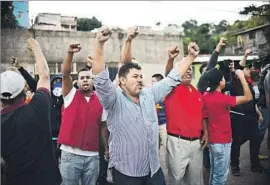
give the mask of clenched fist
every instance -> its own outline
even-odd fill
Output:
[[[244,72],[243,71],[238,69],[238,70],[235,71],[235,73],[240,80],[242,78],[243,80],[244,76]]]
[[[68,52],[71,53],[76,53],[80,51],[81,49],[81,48],[80,44],[71,44],[70,46],[69,44]]]
[[[127,36],[127,40],[130,41],[136,37],[139,33],[138,27],[136,26],[129,28],[128,31]]]
[[[188,55],[192,56],[193,57],[197,57],[199,53],[200,48],[199,47],[195,42],[191,42],[188,46]]]
[[[174,59],[178,56],[180,51],[178,47],[179,46],[173,46],[175,47],[171,47],[168,51],[169,59]]]
[[[98,32],[96,37],[97,41],[101,44],[103,44],[110,38],[112,34],[111,30],[107,27],[102,27]]]
[[[220,46],[226,46],[227,40],[227,39],[222,37],[221,39],[220,37],[220,40],[218,44]]]
[[[29,38],[28,40],[27,38],[28,49],[32,51],[34,48],[38,48],[39,47],[39,43],[33,38]]]
[[[18,58],[15,58],[13,55],[12,58],[12,65],[17,68],[17,69],[21,67],[18,61]]]
[[[247,49],[245,52],[245,56],[250,56],[248,55],[252,54],[252,49]]]

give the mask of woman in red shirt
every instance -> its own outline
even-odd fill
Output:
[[[225,80],[223,75],[221,71],[215,68],[206,73],[208,83],[208,87],[205,92],[203,98],[204,103],[203,118],[208,120],[208,125],[209,142],[210,156],[210,162],[211,166],[210,171],[209,185],[225,185],[227,178],[229,170],[230,154],[231,149],[232,135],[230,117],[230,107],[245,103],[252,100],[252,95],[250,91],[247,83],[244,77],[243,71],[239,70],[236,71],[236,74],[239,79],[240,80],[244,90],[244,96],[239,96],[235,97],[223,94],[222,91],[225,87]]]

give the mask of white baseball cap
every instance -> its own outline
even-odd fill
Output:
[[[23,77],[18,73],[14,71],[4,71],[6,72],[1,73],[1,99],[13,99],[17,97],[24,89],[25,85],[25,81]]]

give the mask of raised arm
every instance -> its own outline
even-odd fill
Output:
[[[122,51],[121,62],[123,63],[132,62],[132,57],[131,44],[133,39],[139,34],[138,27],[134,26],[136,27],[129,28],[127,34],[127,38],[125,40],[124,45]]]
[[[166,77],[162,80],[156,83],[151,87],[154,97],[156,103],[157,103],[165,98],[165,96],[171,92],[173,88],[181,83],[181,79],[182,77],[187,71],[199,53],[199,48],[197,44],[195,43],[190,43],[188,47],[188,52],[189,52],[188,56],[182,59],[182,61],[177,64],[176,67],[171,70],[167,77]]]
[[[19,64],[18,59],[12,56],[12,65],[18,69],[18,70],[24,78],[26,81],[32,92],[35,92],[37,87],[37,82],[23,67]]]
[[[247,49],[245,52],[244,56],[243,57],[239,63],[241,67],[245,67],[246,66],[246,62],[248,57],[252,52],[252,50],[251,49]]]
[[[29,48],[33,53],[37,64],[37,67],[39,78],[37,85],[37,89],[41,88],[45,88],[49,91],[51,90],[50,83],[50,74],[48,65],[46,60],[43,54],[38,42],[34,39],[33,38],[29,38],[27,41]]]
[[[170,48],[168,52],[169,59],[168,57],[167,63],[165,69],[165,76],[167,76],[173,68],[174,59],[178,56],[179,52],[180,52],[178,46],[177,46]]]
[[[206,71],[208,71],[214,68],[215,68],[215,67],[217,63],[219,54],[221,50],[224,46],[226,46],[227,39],[225,38],[221,38],[214,51],[212,55],[211,56],[210,60],[207,64],[205,72]]]
[[[236,96],[236,105],[239,105],[247,102],[252,100],[253,97],[248,85],[248,84],[244,76],[244,74],[242,70],[236,70],[236,72],[235,72],[241,83],[243,88],[244,94],[243,96]]]
[[[109,77],[109,73],[108,68],[105,68],[104,55],[104,45],[107,40],[111,37],[111,31],[107,28],[101,28],[97,34],[96,40],[96,44],[94,58],[92,65],[92,69],[93,73],[95,76],[94,80],[93,80],[96,91],[100,101],[103,106],[105,110],[112,109],[115,103],[116,99],[116,87],[110,79]]]
[[[63,97],[64,97],[69,94],[73,87],[73,83],[71,74],[72,66],[73,55],[81,50],[81,48],[80,44],[71,44],[70,46],[69,44],[67,55],[63,63],[62,74],[63,78],[62,79],[62,91]]]

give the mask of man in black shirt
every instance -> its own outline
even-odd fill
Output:
[[[245,143],[248,139],[250,142],[250,151],[251,171],[254,172],[260,172],[258,173],[264,172],[264,168],[260,164],[259,157],[258,159],[260,145],[260,141],[259,136],[257,131],[258,123],[262,121],[262,116],[256,104],[255,98],[255,94],[251,82],[247,80],[250,78],[250,65],[245,65],[247,58],[248,54],[252,52],[247,51],[243,58],[240,62],[240,68],[244,70],[245,77],[248,83],[253,96],[253,100],[247,103],[232,108],[232,111],[238,112],[239,114],[231,114],[232,132],[232,136],[233,138],[231,152],[231,170],[233,175],[238,176],[240,175],[239,160],[240,153],[240,149],[241,145]],[[238,96],[243,94],[243,90],[240,84],[238,79],[233,78],[230,88],[230,94],[233,96]]]
[[[28,39],[27,41],[36,59],[39,77],[39,80],[37,84],[37,90],[29,104],[25,104],[25,95],[24,88],[25,82],[23,77],[19,73],[12,71],[8,71],[1,73],[1,101],[3,108],[1,112],[1,123],[2,147],[1,154],[7,165],[7,185],[60,185],[62,181],[59,169],[57,165],[52,144],[51,136],[50,117],[51,104],[50,89],[49,70],[46,60],[43,55],[39,45],[34,39]]]

